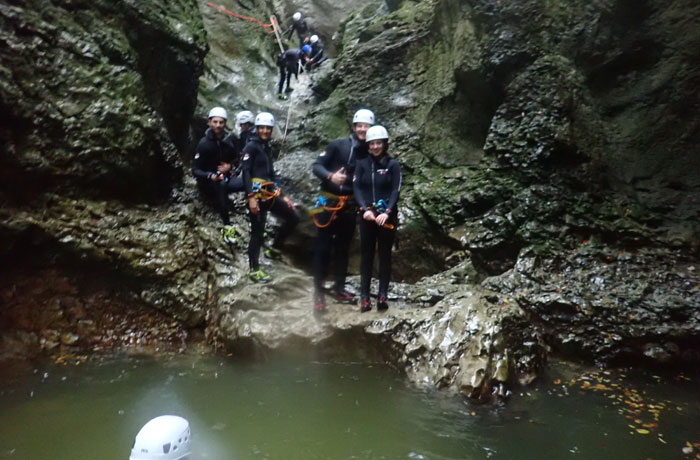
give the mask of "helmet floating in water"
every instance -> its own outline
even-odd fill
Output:
[[[136,436],[129,460],[183,460],[191,454],[191,434],[188,421],[182,417],[170,415],[164,415],[152,419],[143,426]]]

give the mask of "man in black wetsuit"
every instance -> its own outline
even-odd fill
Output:
[[[318,36],[314,34],[310,38],[309,43],[310,41],[311,51],[309,57],[306,63],[306,69],[310,70],[319,66],[328,58],[324,54],[324,47]]]
[[[229,192],[242,191],[242,180],[232,176],[232,170],[238,162],[238,158],[235,148],[224,140],[227,117],[227,111],[221,107],[215,107],[209,112],[208,123],[209,127],[198,144],[191,165],[191,171],[197,182],[201,194],[208,200],[212,202],[219,213],[223,223],[222,234],[225,242],[230,243],[235,242],[235,231],[230,222],[229,213],[230,202],[228,196]]]
[[[285,196],[273,193],[279,190],[276,185],[277,178],[274,170],[270,140],[275,121],[272,114],[265,112],[260,112],[255,119],[256,133],[244,148],[242,160],[243,180],[248,202],[249,214],[251,227],[248,251],[250,270],[249,277],[253,282],[262,283],[270,281],[270,276],[261,270],[259,264],[260,251],[262,246],[267,212],[271,212],[277,217],[285,221],[277,233],[271,249],[276,255],[285,240],[299,222],[299,217],[292,202]]]
[[[367,131],[374,122],[374,115],[370,110],[360,109],[354,114],[352,133],[346,138],[340,138],[331,142],[319,156],[313,166],[313,172],[321,181],[321,194],[314,218],[317,229],[317,236],[314,247],[313,269],[314,273],[314,312],[322,312],[325,308],[324,283],[330,261],[331,253],[335,254],[334,290],[336,300],[346,303],[354,302],[354,297],[345,288],[349,248],[354,234],[356,223],[356,207],[353,197],[353,178],[356,162],[367,157],[368,153],[365,138]]]
[[[311,45],[305,45],[300,49],[291,49],[279,54],[277,60],[277,64],[280,70],[280,77],[278,85],[278,97],[281,99],[288,99],[284,92],[290,92],[293,90],[290,86],[290,79],[293,74],[297,79],[298,77],[299,67],[304,65],[308,56],[311,51]],[[286,90],[283,91],[285,79],[286,79]]]
[[[285,39],[285,43],[288,43],[291,36],[295,30],[297,34],[299,39],[299,47],[301,48],[308,41],[310,33],[310,29],[306,20],[302,18],[301,12],[297,12],[293,14],[293,23],[284,34],[286,38]]]
[[[237,137],[233,132],[226,137],[224,141],[234,146],[234,147],[239,158],[243,149],[254,133],[254,115],[251,111],[245,110],[238,113],[236,117],[236,123],[239,128],[239,134]]]

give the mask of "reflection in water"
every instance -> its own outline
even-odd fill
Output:
[[[674,429],[666,434],[664,445],[656,437],[631,434],[627,420],[601,395],[545,385],[516,396],[505,406],[474,406],[457,397],[407,386],[402,377],[381,364],[270,361],[253,364],[218,358],[178,357],[162,361],[128,359],[73,367],[52,367],[39,371],[3,389],[0,398],[0,459],[76,459],[127,460],[135,434],[150,418],[165,414],[181,415],[191,422],[195,459],[469,459],[526,459],[676,458],[699,424],[696,389],[684,396],[695,402],[667,423]]]

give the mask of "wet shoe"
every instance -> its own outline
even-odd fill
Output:
[[[230,244],[235,244],[237,240],[236,237],[236,231],[234,227],[230,225],[228,225],[221,229],[222,236],[225,243]]]
[[[387,301],[387,299],[385,295],[379,295],[377,305],[377,310],[380,311],[384,311],[388,309],[389,307]]]
[[[273,260],[281,260],[282,258],[282,252],[277,249],[271,247],[265,249],[264,252],[265,257],[266,257]]]
[[[322,313],[326,311],[326,305],[325,298],[323,294],[315,294],[314,297],[314,302],[313,309],[314,313]]]
[[[287,87],[285,91],[287,93],[291,93],[294,89],[290,87]]]
[[[256,283],[266,283],[270,281],[271,277],[265,273],[265,272],[260,269],[259,269],[255,271],[250,270],[249,276],[250,280]]]
[[[362,298],[361,301],[361,305],[360,312],[362,313],[367,312],[371,310],[371,304],[369,299],[367,298]]]
[[[279,95],[278,93],[278,98],[281,100],[287,100],[288,98],[288,96],[284,94],[280,93]]]
[[[335,298],[338,302],[343,303],[348,303],[346,304],[354,303],[355,299],[355,296],[345,290],[336,293]]]

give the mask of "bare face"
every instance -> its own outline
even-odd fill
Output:
[[[369,142],[368,147],[369,151],[371,155],[377,157],[381,155],[383,153],[384,149],[385,141],[380,139],[381,140],[373,140]]]
[[[370,124],[361,122],[359,123],[355,123],[353,127],[353,131],[355,135],[359,141],[364,142],[366,138],[366,134],[368,129],[370,128]]]
[[[217,137],[222,137],[224,130],[226,126],[226,120],[223,118],[214,116],[216,117],[211,117],[208,121],[209,126]]]
[[[267,126],[257,126],[257,133],[259,138],[263,141],[267,141],[271,138],[272,128],[273,127]]]

